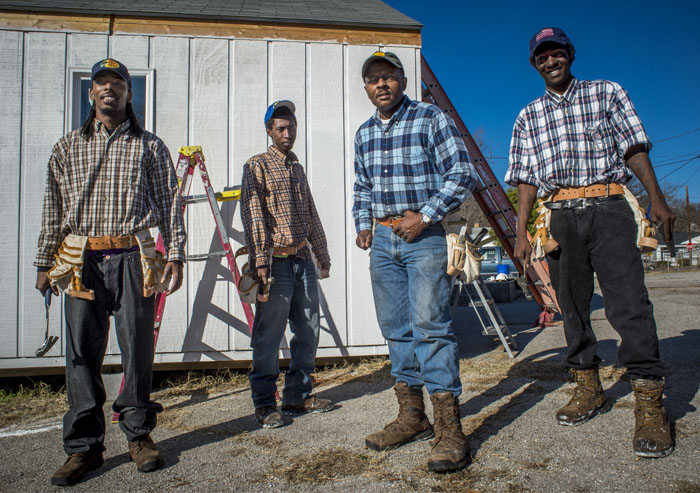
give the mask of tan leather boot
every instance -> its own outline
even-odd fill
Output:
[[[434,424],[435,438],[432,445],[428,467],[431,472],[446,472],[461,469],[469,463],[470,459],[468,441],[462,430],[458,400],[449,392],[437,392],[430,397],[433,405]]]
[[[669,423],[661,401],[663,392],[663,381],[658,381],[647,379],[632,379],[631,383],[635,394],[635,429],[633,444],[636,455],[640,457],[651,458],[658,458],[665,457],[673,452],[674,446]]]
[[[573,375],[576,385],[572,398],[565,406],[557,411],[556,416],[559,425],[574,426],[582,424],[599,414],[607,412],[611,409],[612,405],[605,396],[599,378],[598,367],[589,369],[579,370],[571,368],[570,370]]]
[[[398,382],[394,388],[399,405],[399,410],[397,418],[385,426],[383,430],[369,435],[366,439],[365,444],[368,448],[379,451],[392,449],[409,442],[430,439],[433,435],[433,429],[424,412],[423,394],[422,389],[413,389],[403,382]]]

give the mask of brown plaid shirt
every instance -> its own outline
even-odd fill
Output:
[[[156,226],[160,229],[168,254],[168,260],[185,260],[184,247],[186,236],[177,180],[168,149],[158,137],[146,131],[139,137],[134,136],[129,120],[125,121],[110,135],[102,123],[95,120],[93,137],[88,140],[78,129],[62,137],[54,147],[49,161],[46,190],[44,198],[42,225],[37,254],[34,265],[38,267],[52,267],[54,256],[66,235],[70,233],[86,236],[119,236]]]
[[[288,247],[295,246],[307,239],[311,245],[318,261],[322,264],[330,261],[325,234],[309,188],[303,168],[295,155],[291,153],[286,157],[278,150],[271,146],[267,152],[251,157],[245,165],[242,182],[241,199],[241,211],[245,232],[246,245],[257,266],[268,264],[269,247]],[[303,248],[297,255],[307,259],[312,258],[307,248]]]

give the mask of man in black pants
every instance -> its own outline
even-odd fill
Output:
[[[651,220],[662,221],[667,243],[670,239],[675,216],[666,204],[649,159],[650,142],[625,90],[616,83],[604,80],[586,81],[576,79],[569,70],[576,54],[572,43],[560,28],[543,28],[530,40],[530,62],[546,82],[545,94],[525,107],[519,114],[514,127],[506,183],[518,187],[518,219],[515,256],[526,264],[532,251],[527,236],[527,222],[537,195],[551,211],[550,234],[560,247],[547,255],[551,276],[563,317],[568,350],[566,360],[577,384],[572,400],[555,414],[560,425],[580,425],[610,408],[599,380],[598,369],[601,360],[596,354],[597,342],[591,326],[590,307],[595,271],[605,302],[606,317],[621,337],[618,359],[627,369],[636,396],[634,450],[639,457],[665,457],[674,450],[670,429],[661,401],[666,370],[659,356],[659,347],[652,307],[645,287],[641,257],[637,244],[637,226],[634,214],[624,195],[623,185],[636,175],[649,194]]]
[[[103,465],[105,422],[103,410],[106,395],[100,372],[108,340],[109,316],[114,315],[126,384],[112,407],[120,414],[120,426],[127,438],[130,455],[140,471],[145,472],[162,467],[163,461],[150,435],[156,424],[156,413],[162,410],[161,405],[150,400],[152,374],[155,297],[148,284],[153,280],[150,265],[140,251],[154,246],[147,229],[158,226],[169,256],[160,280],[163,284],[170,278],[169,294],[178,289],[182,282],[185,234],[181,203],[177,191],[178,184],[167,147],[154,135],[141,128],[131,106],[131,81],[127,68],[115,59],[105,59],[93,65],[89,97],[94,102],[90,115],[82,127],[62,137],[53,149],[49,162],[41,232],[35,264],[38,268],[36,288],[43,293],[60,286],[65,292],[66,338],[66,385],[70,408],[64,417],[63,429],[64,449],[70,458],[50,478],[54,485],[69,485],[77,482],[89,471]]]

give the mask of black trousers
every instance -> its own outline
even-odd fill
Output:
[[[565,335],[568,348],[566,359],[568,366],[577,369],[596,367],[601,361],[597,354],[597,340],[591,326],[590,305],[594,289],[594,271],[597,276],[604,300],[606,318],[621,337],[618,355],[618,362],[628,369],[628,374],[634,378],[662,377],[666,375],[665,367],[659,357],[659,346],[652,306],[645,285],[641,256],[636,244],[637,228],[633,213],[625,200],[603,202],[581,209],[552,210],[550,232],[561,248],[548,257],[551,278],[563,316]]]
[[[66,336],[66,385],[70,409],[65,415],[63,421],[64,450],[69,454],[80,452],[102,452],[105,432],[105,419],[103,410],[106,394],[101,374],[101,369],[106,349],[110,324],[109,317],[113,315],[125,378],[124,389],[113,405],[113,409],[120,413],[120,426],[129,441],[149,433],[156,427],[156,413],[162,410],[161,405],[149,400],[152,382],[153,339],[155,296],[143,297],[143,279],[139,251],[131,251],[105,257],[86,256],[83,272],[83,282],[86,287],[95,291],[95,300],[86,300],[65,296]]]

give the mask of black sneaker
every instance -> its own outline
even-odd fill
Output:
[[[334,406],[333,402],[329,399],[323,399],[315,396],[311,396],[301,403],[296,405],[282,405],[282,412],[286,415],[297,415],[307,413],[323,413],[331,410]]]
[[[273,428],[280,427],[284,425],[283,417],[278,411],[276,407],[268,406],[263,407],[255,409],[255,416],[257,420],[263,428]]]

